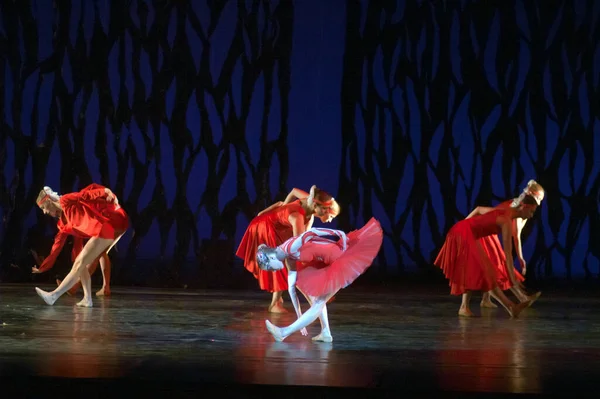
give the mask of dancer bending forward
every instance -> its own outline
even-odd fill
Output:
[[[333,202],[333,197],[324,191],[312,186],[308,197],[280,206],[275,204],[268,208],[270,210],[261,213],[251,221],[236,252],[237,256],[244,260],[244,267],[251,272],[258,281],[260,289],[272,293],[272,299],[267,311],[275,313],[286,313],[287,309],[283,308],[283,292],[288,289],[287,278],[287,270],[283,269],[273,273],[268,273],[260,269],[256,262],[256,252],[259,245],[263,244],[273,247],[281,244],[291,237],[297,236],[311,228],[315,216],[325,218],[329,216],[329,209]]]
[[[458,313],[462,316],[473,316],[469,306],[472,291],[479,291],[488,292],[503,305],[512,317],[517,317],[520,312],[531,303],[527,300],[517,305],[509,300],[498,286],[498,279],[494,268],[479,239],[488,236],[496,234],[501,232],[504,246],[506,272],[514,286],[519,284],[514,272],[514,268],[512,256],[512,240],[513,236],[512,221],[517,218],[527,219],[533,216],[539,202],[531,195],[527,194],[516,208],[500,209],[487,208],[481,209],[479,215],[460,221],[453,226],[448,233],[444,244],[434,264],[442,269],[446,277],[450,281],[451,295],[462,295],[462,303]]]
[[[519,283],[515,286],[506,272],[506,257],[497,235],[486,236],[478,239],[483,248],[488,255],[492,264],[495,268],[498,286],[501,290],[505,291],[510,289],[520,302],[530,301],[530,305],[538,299],[542,292],[538,292],[532,295],[528,295],[521,285],[525,279],[526,269],[526,262],[523,255],[521,237],[522,230],[529,219],[516,218],[512,222],[512,228],[513,242],[521,267],[521,273],[514,269],[515,276]],[[503,202],[493,208],[485,207],[477,207],[466,219],[495,209],[506,208],[518,208],[523,200],[528,195],[534,198],[539,206],[544,198],[544,190],[542,186],[534,180],[530,180],[525,188],[519,197]],[[491,298],[489,293],[484,293],[482,299],[480,307],[495,308],[498,306],[491,302]]]
[[[256,259],[260,268],[267,271],[277,271],[287,267],[288,273],[288,291],[298,317],[297,321],[286,327],[278,328],[266,319],[266,327],[277,341],[282,341],[296,331],[301,331],[302,335],[308,335],[306,327],[319,317],[321,324],[321,333],[314,337],[313,341],[331,342],[333,340],[329,326],[326,305],[327,301],[341,289],[349,285],[368,268],[379,251],[382,241],[382,231],[378,221],[372,218],[364,227],[347,235],[339,230],[316,228],[311,229],[296,237],[289,239],[278,247],[272,248],[262,245],[258,248]],[[310,305],[310,309],[303,314],[296,293],[296,287],[303,293]]]
[[[58,234],[64,236],[71,235],[84,239],[89,239],[77,256],[70,272],[56,289],[49,293],[36,287],[37,294],[49,305],[53,305],[57,299],[81,280],[84,293],[84,298],[76,305],[83,307],[92,307],[91,278],[87,267],[109,252],[127,230],[129,223],[127,214],[119,205],[110,189],[97,184],[93,184],[80,191],[60,196],[48,187],[44,187],[38,196],[37,203],[44,213],[59,219],[58,226],[59,230]]]

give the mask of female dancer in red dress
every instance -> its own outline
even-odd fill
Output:
[[[497,235],[492,235],[480,238],[479,240],[484,250],[488,254],[493,266],[495,266],[498,285],[501,290],[505,291],[510,289],[520,302],[530,301],[530,305],[538,299],[541,294],[540,292],[530,296],[527,295],[520,284],[526,279],[523,277],[526,273],[526,263],[524,259],[522,248],[521,235],[523,228],[529,219],[516,218],[512,222],[513,241],[521,267],[522,274],[515,270],[514,273],[519,284],[513,285],[509,275],[506,272],[506,257]],[[500,209],[515,208],[519,207],[527,194],[534,198],[539,206],[543,200],[545,192],[542,186],[534,180],[530,180],[525,188],[519,197],[504,202],[493,208],[481,207],[477,207],[467,218],[467,219],[492,209]],[[490,293],[484,293],[480,306],[490,308],[498,307],[491,301]]]
[[[488,292],[503,305],[512,317],[517,317],[522,310],[529,305],[529,301],[524,302],[517,305],[508,299],[498,286],[496,273],[489,258],[478,239],[487,236],[502,233],[506,260],[505,265],[507,274],[514,285],[518,283],[514,271],[512,256],[512,220],[519,218],[527,219],[533,215],[538,205],[537,200],[529,194],[525,196],[518,207],[505,209],[482,208],[479,215],[460,221],[453,226],[448,233],[444,244],[434,264],[442,269],[450,284],[452,295],[462,295],[462,302],[459,312],[459,316],[473,316],[469,306],[472,291],[479,291]]]
[[[293,188],[284,201],[279,201],[275,203],[259,213],[258,212],[258,216],[280,206],[285,205],[294,201],[298,199],[306,199],[310,196],[309,193],[297,188]],[[328,214],[320,217],[321,221],[324,223],[330,223],[334,218],[338,216],[341,210],[339,204],[332,197],[331,204]]]
[[[298,319],[288,327],[280,328],[273,325],[270,321],[266,320],[267,329],[277,341],[281,341],[298,330],[305,336],[309,334],[305,328],[319,316],[321,324],[321,331],[318,336],[312,337],[313,341],[333,342],[329,325],[326,304],[339,290],[348,286],[370,266],[380,249],[383,237],[382,229],[378,221],[373,218],[359,230],[351,232],[347,235],[342,231],[330,229],[312,228],[299,236],[291,238],[274,249],[262,244],[257,251],[257,262],[264,271],[273,271],[288,270],[288,288]],[[301,291],[311,306],[303,315],[296,293],[296,287]]]
[[[244,265],[257,279],[262,290],[274,293],[268,311],[276,313],[283,313],[288,311],[282,306],[282,297],[283,291],[287,290],[287,270],[282,270],[276,273],[269,273],[259,268],[256,262],[256,252],[259,245],[264,244],[275,247],[291,237],[296,236],[311,228],[314,215],[321,217],[327,216],[331,205],[332,198],[329,194],[313,186],[308,198],[295,201],[285,205],[276,207],[254,218],[250,223],[235,254],[244,260]]]
[[[60,196],[47,187],[42,190],[38,196],[37,203],[43,212],[59,219],[58,228],[63,241],[68,234],[84,239],[89,239],[77,257],[70,272],[56,289],[49,293],[36,287],[36,292],[47,304],[52,305],[63,294],[72,287],[81,279],[85,297],[76,306],[92,307],[91,280],[87,267],[109,251],[122,236],[127,229],[129,224],[128,217],[124,210],[115,201],[116,197],[109,189],[97,184],[93,184],[80,191]]]

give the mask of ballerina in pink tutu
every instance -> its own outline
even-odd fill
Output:
[[[266,319],[266,327],[277,341],[282,341],[296,331],[300,331],[304,337],[308,335],[306,327],[319,317],[321,324],[321,333],[311,339],[315,341],[332,342],[333,338],[329,327],[326,304],[339,290],[348,286],[369,267],[381,247],[383,236],[381,226],[376,219],[372,218],[369,222],[359,230],[346,234],[342,231],[330,229],[314,228],[288,240],[274,249],[264,245],[259,246],[256,257],[258,266],[265,271],[276,271],[288,267],[288,291],[299,319],[287,327],[279,328]],[[296,293],[296,287],[304,295],[311,306],[303,315]]]

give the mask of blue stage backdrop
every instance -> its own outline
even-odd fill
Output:
[[[201,0],[195,1],[21,0],[0,2],[0,164],[1,264],[3,281],[30,281],[31,249],[47,255],[56,223],[38,211],[34,200],[44,184],[64,194],[96,181],[113,189],[131,218],[132,228],[118,246],[116,283],[158,284],[167,280],[188,284],[217,276],[226,280],[235,271],[248,275],[233,255],[250,218],[297,186],[307,191],[313,183],[331,192],[342,206],[342,213],[332,225],[349,231],[375,215],[385,228],[385,243],[373,269],[386,275],[429,270],[449,228],[478,205],[492,205],[518,195],[530,178],[535,178],[546,188],[546,199],[525,232],[524,249],[531,278],[599,276],[600,112],[600,1],[542,0],[486,1]],[[68,264],[68,249],[62,259]]]

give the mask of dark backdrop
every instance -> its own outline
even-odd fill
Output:
[[[112,188],[131,217],[132,228],[118,246],[115,281],[127,284],[158,284],[167,280],[190,285],[212,278],[248,277],[233,255],[249,219],[296,186],[307,190],[313,183],[333,193],[344,209],[333,225],[346,230],[359,227],[373,214],[385,228],[385,243],[373,269],[385,275],[429,270],[448,229],[478,205],[492,205],[517,195],[531,177],[546,187],[546,200],[525,232],[524,250],[531,277],[598,278],[600,249],[595,240],[599,231],[600,139],[600,2],[592,0],[434,1],[250,0],[246,1],[2,0],[0,4],[0,162],[1,265],[3,281],[30,280],[31,248],[46,254],[56,227],[35,207],[35,197],[45,183],[64,194],[96,181]]]

